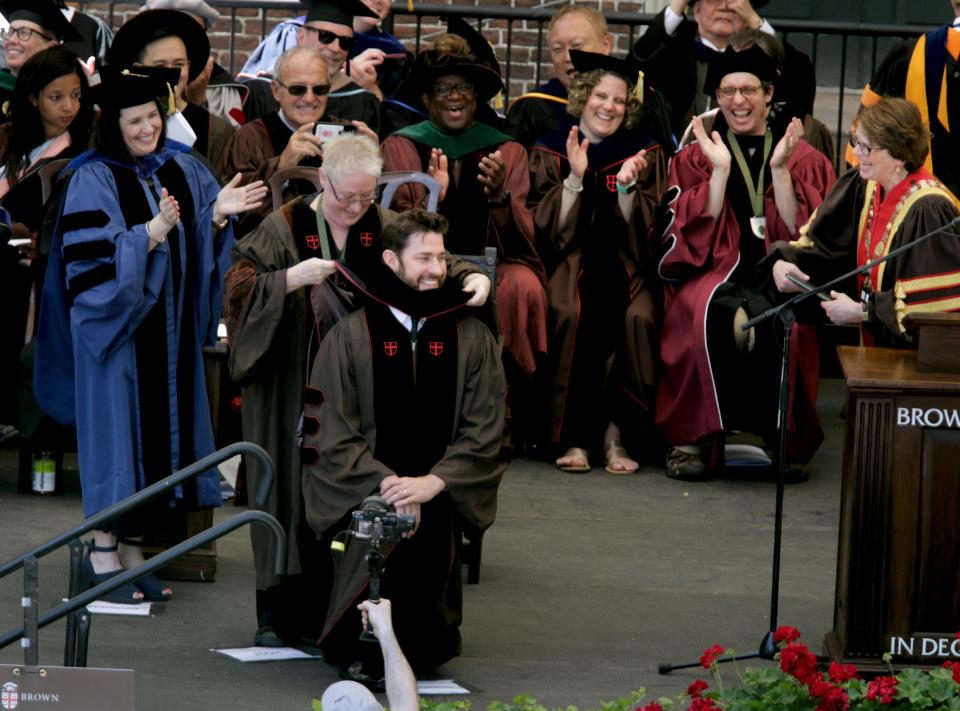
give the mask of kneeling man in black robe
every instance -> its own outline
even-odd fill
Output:
[[[468,297],[453,280],[447,282],[444,241],[448,221],[442,216],[415,208],[381,231],[384,266],[363,282],[338,265],[366,296],[366,306],[339,321],[319,345],[305,396],[303,453],[303,487],[306,519],[321,538],[329,541],[350,526],[351,514],[369,494],[380,495],[400,513],[416,516],[417,527],[388,552],[381,582],[381,595],[393,601],[394,625],[401,648],[416,672],[430,671],[459,653],[462,609],[461,532],[464,525],[483,531],[495,520],[497,487],[506,464],[500,457],[504,419],[504,379],[498,346],[490,330],[463,307]],[[359,680],[376,680],[383,674],[378,646],[358,641],[357,603],[366,596],[367,574],[364,542],[354,539],[335,575],[331,564],[319,605],[330,600],[322,646],[326,659]]]

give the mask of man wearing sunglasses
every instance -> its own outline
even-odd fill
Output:
[[[348,123],[330,116],[328,110],[329,83],[326,59],[318,48],[296,47],[282,54],[274,69],[271,91],[279,109],[247,123],[238,130],[227,151],[221,171],[223,176],[243,173],[244,181],[267,180],[277,171],[297,166],[320,166],[322,140],[314,132],[317,122]],[[244,216],[237,228],[240,236],[250,231],[270,212],[270,206],[266,205]],[[285,187],[285,201],[297,196],[314,192],[312,184],[302,181],[292,181]],[[367,128],[358,121],[356,125],[361,131]]]

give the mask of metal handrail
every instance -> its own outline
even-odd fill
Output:
[[[274,570],[277,575],[284,574],[286,555],[286,538],[282,527],[274,517],[261,511],[246,511],[211,527],[176,545],[152,557],[140,565],[125,571],[53,608],[38,616],[37,623],[38,629],[54,622],[82,608],[108,593],[164,566],[174,559],[214,540],[248,523],[260,522],[267,526],[275,534],[275,551]],[[26,631],[22,625],[0,636],[0,649],[22,638]]]
[[[263,470],[263,476],[255,496],[255,503],[260,506],[265,506],[274,477],[274,465],[272,459],[262,447],[249,442],[237,442],[216,451],[144,489],[88,518],[82,523],[0,566],[0,579],[22,567],[25,559],[31,556],[39,558],[92,530],[101,529],[105,523],[137,507],[147,500],[152,499],[190,478],[238,454],[247,453],[259,460]]]

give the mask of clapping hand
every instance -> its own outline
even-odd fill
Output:
[[[714,131],[708,136],[699,115],[692,119],[693,132],[700,146],[702,152],[711,164],[714,170],[721,170],[728,173],[731,165],[731,155],[729,150],[723,142],[719,133]]]
[[[616,177],[617,184],[622,187],[632,186],[636,183],[641,172],[647,168],[648,164],[645,150],[641,150],[635,155],[625,161],[622,165]]]
[[[587,139],[579,142],[579,127],[573,126],[569,131],[566,142],[566,147],[568,162],[570,166],[570,175],[574,177],[577,182],[581,182],[588,166],[588,158],[587,154],[589,143]]]
[[[484,192],[490,201],[501,201],[503,197],[506,168],[501,152],[498,150],[483,157],[480,162],[478,180],[484,187]]]
[[[440,187],[439,202],[444,200],[449,184],[448,159],[441,149],[437,148],[432,148],[429,160],[427,173],[439,183]]]
[[[783,136],[776,146],[771,157],[770,166],[772,170],[781,169],[785,169],[789,160],[803,135],[804,131],[802,121],[798,118],[794,117],[788,125],[786,130]]]
[[[166,225],[165,233],[175,226],[179,220],[180,210],[178,202],[174,196],[170,195],[167,189],[163,187],[161,199],[159,203],[159,216]]]
[[[214,222],[219,222],[226,216],[239,214],[259,207],[268,192],[268,188],[262,180],[238,187],[243,175],[237,173],[230,182],[221,189],[217,196],[214,207],[213,218]]]

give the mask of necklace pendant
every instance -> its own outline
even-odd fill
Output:
[[[765,239],[765,231],[766,225],[764,216],[755,216],[750,218],[750,222],[751,230],[754,236],[760,239]]]

